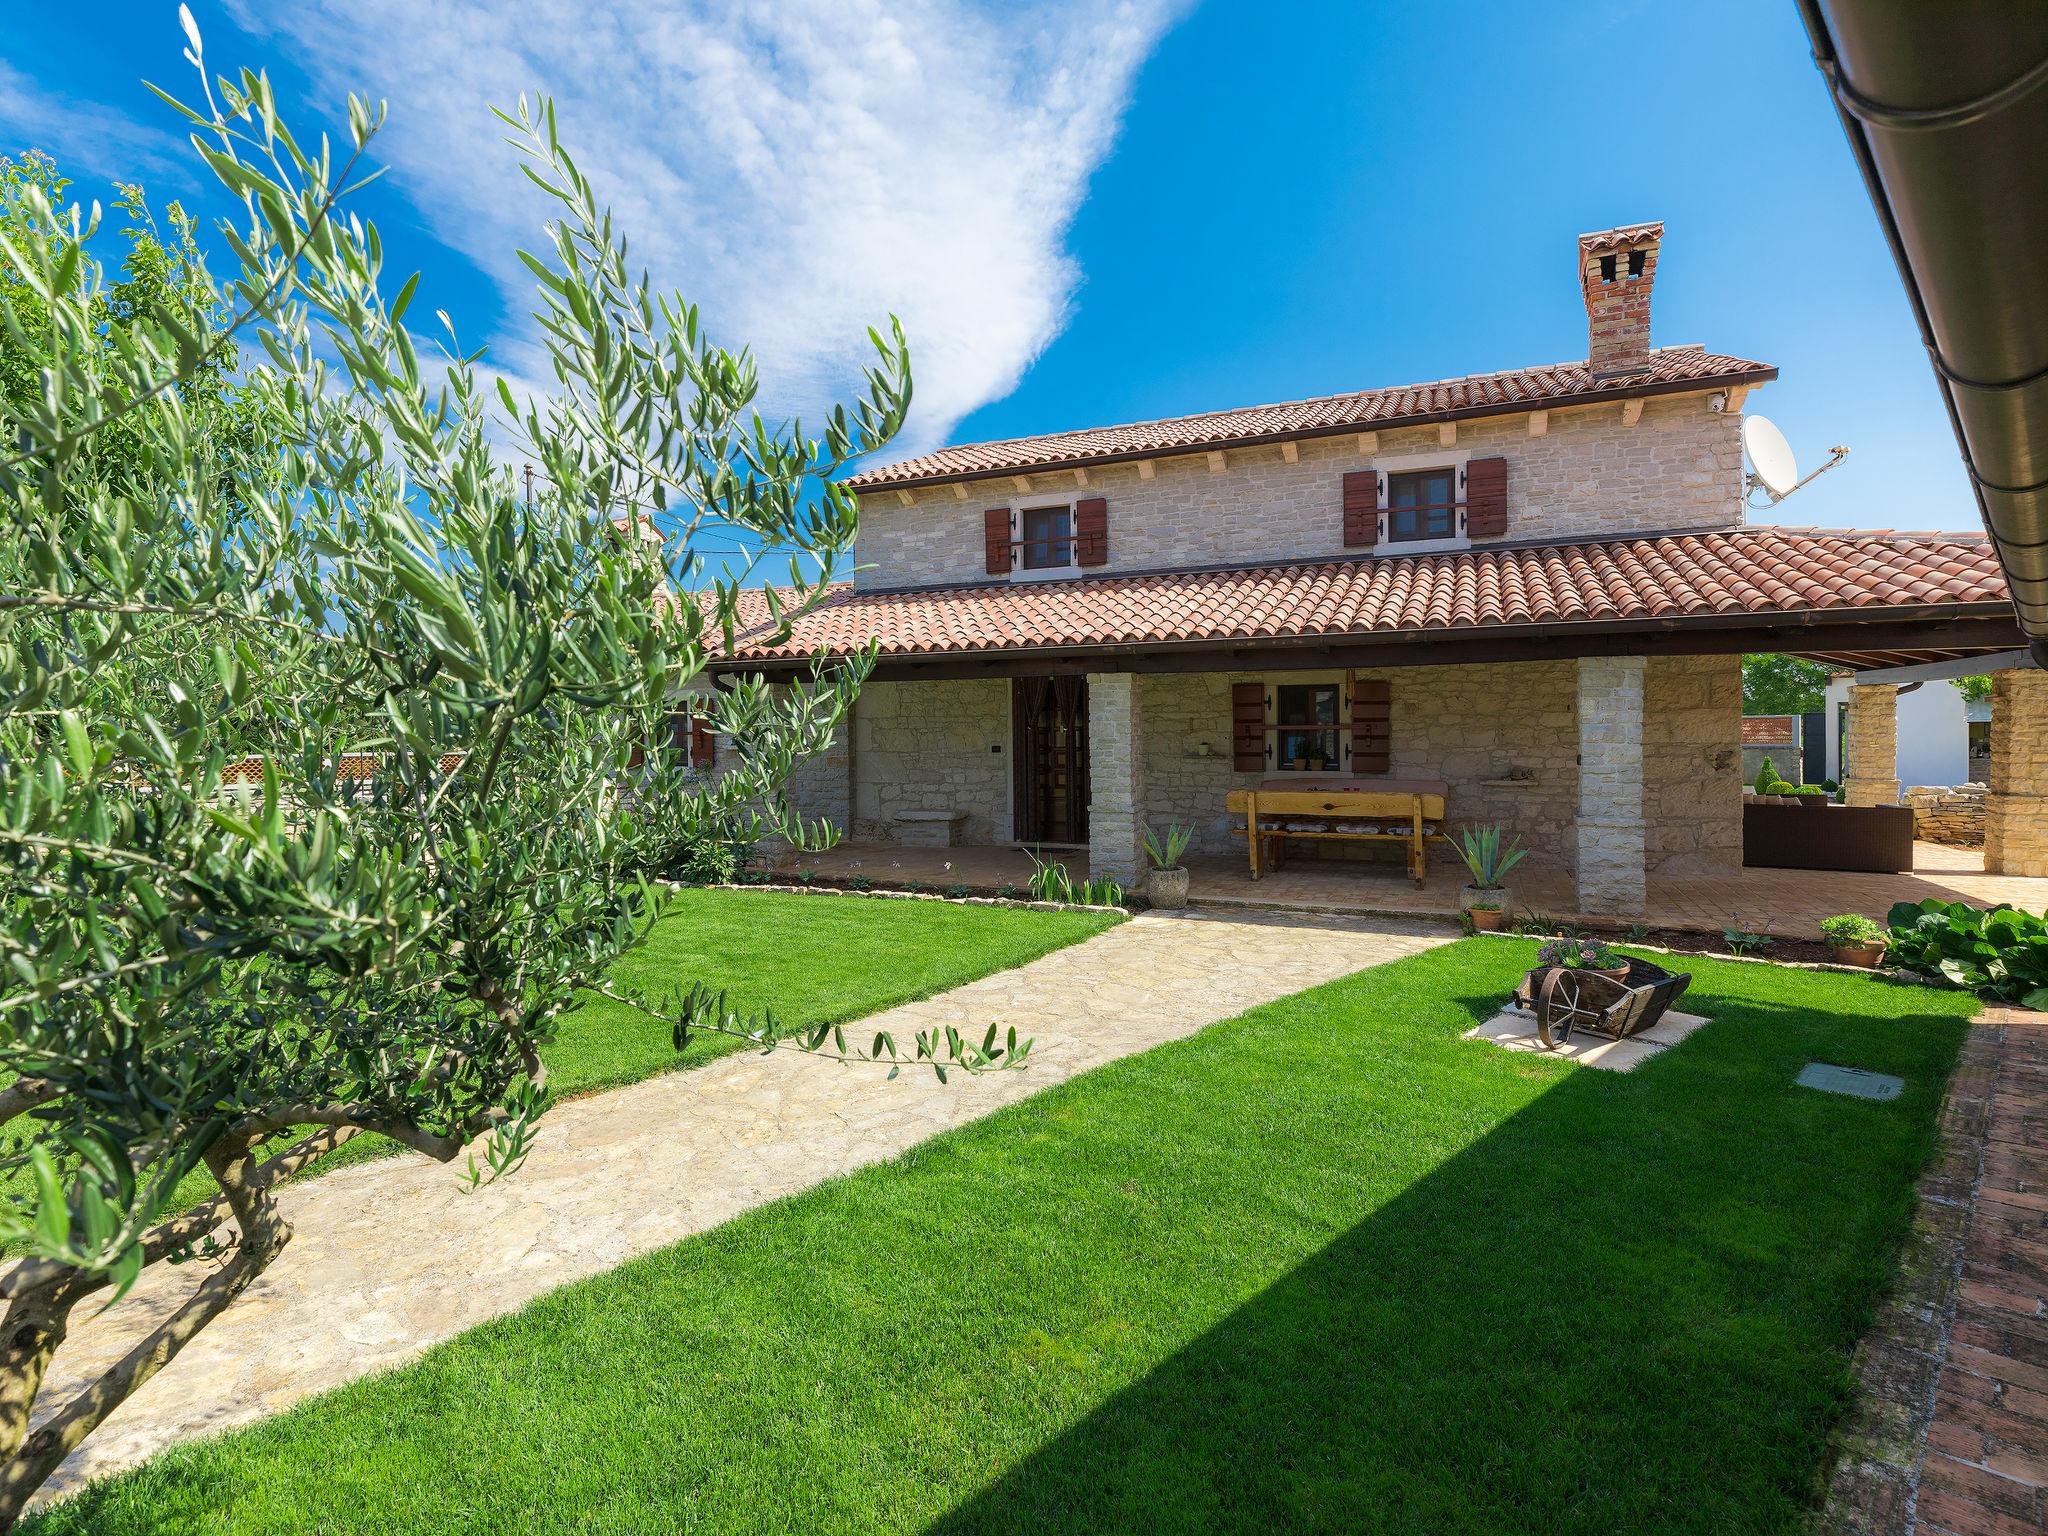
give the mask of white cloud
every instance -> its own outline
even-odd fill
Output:
[[[56,159],[60,171],[79,182],[89,173],[108,181],[164,177],[184,186],[192,185],[188,150],[178,133],[142,124],[102,104],[81,100],[42,86],[0,59],[0,134],[13,141],[7,152],[38,148]],[[90,194],[75,188],[69,196],[89,201]]]
[[[287,8],[237,0],[243,26],[282,37],[336,101],[349,88],[390,99],[391,121],[379,145],[438,237],[474,260],[524,312],[532,284],[512,251],[535,244],[543,209],[486,109],[528,91],[554,94],[564,140],[616,211],[635,260],[700,304],[714,338],[754,348],[771,410],[812,412],[849,392],[868,353],[865,328],[898,313],[911,340],[917,404],[899,452],[936,445],[969,410],[1005,394],[1064,325],[1080,277],[1064,241],[1091,174],[1110,148],[1137,71],[1179,9],[1180,0],[1069,1],[1028,10],[956,0],[704,0],[533,0],[508,16],[476,4],[421,7],[412,0],[311,0]],[[537,373],[529,334],[498,338],[500,365]]]

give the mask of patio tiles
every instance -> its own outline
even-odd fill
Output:
[[[2048,1134],[2048,1015],[1993,1006],[1979,1016],[1943,1103],[1941,1151],[1920,1186],[1920,1208],[1893,1294],[1857,1352],[1858,1401],[1846,1428],[1819,1530],[1839,1536],[1994,1536],[2048,1530]]]
[[[1985,875],[1981,850],[1916,843],[1914,870],[1884,874],[1750,868],[1700,876],[1651,876],[1646,924],[1715,934],[1738,919],[1769,927],[1775,937],[1817,939],[1823,917],[1854,911],[1882,920],[1892,903],[1932,898],[1990,906],[2004,901],[2038,913],[2048,909],[2048,879]],[[1254,883],[1243,854],[1189,856],[1190,901],[1208,907],[1455,918],[1465,873],[1450,848],[1432,844],[1427,884],[1417,889],[1395,863],[1295,858]],[[1021,892],[1032,871],[1030,857],[1017,847],[910,848],[849,842],[825,854],[777,861],[780,873],[809,868],[829,882],[862,875],[881,885],[918,884],[938,891],[958,883],[983,894],[1009,884]],[[1525,865],[1510,878],[1516,908],[1568,921],[1605,922],[1576,915],[1572,878],[1560,870],[1531,870]],[[1053,854],[1078,877],[1088,871],[1085,851]]]

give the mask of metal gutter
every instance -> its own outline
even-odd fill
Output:
[[[1802,18],[1904,284],[2026,640],[2036,665],[2048,666],[2048,6],[2009,0],[1798,0]]]

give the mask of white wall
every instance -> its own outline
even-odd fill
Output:
[[[1965,702],[1960,691],[1948,680],[1931,680],[1909,688],[1903,684],[1897,702],[1897,777],[1902,787],[1949,786],[1969,782],[1968,743]],[[1839,678],[1829,684],[1826,695],[1827,743],[1827,776],[1841,782],[1840,741],[1836,724],[1852,678]]]

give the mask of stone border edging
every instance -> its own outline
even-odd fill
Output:
[[[1040,911],[1113,913],[1127,917],[1133,915],[1133,908],[1111,905],[1066,903],[987,896],[954,897],[938,891],[915,891],[879,887],[852,889],[837,885],[721,882],[699,885],[664,879],[653,882],[673,893],[689,889],[702,889],[847,896],[867,898],[932,901],[954,904],[1017,908]]]

